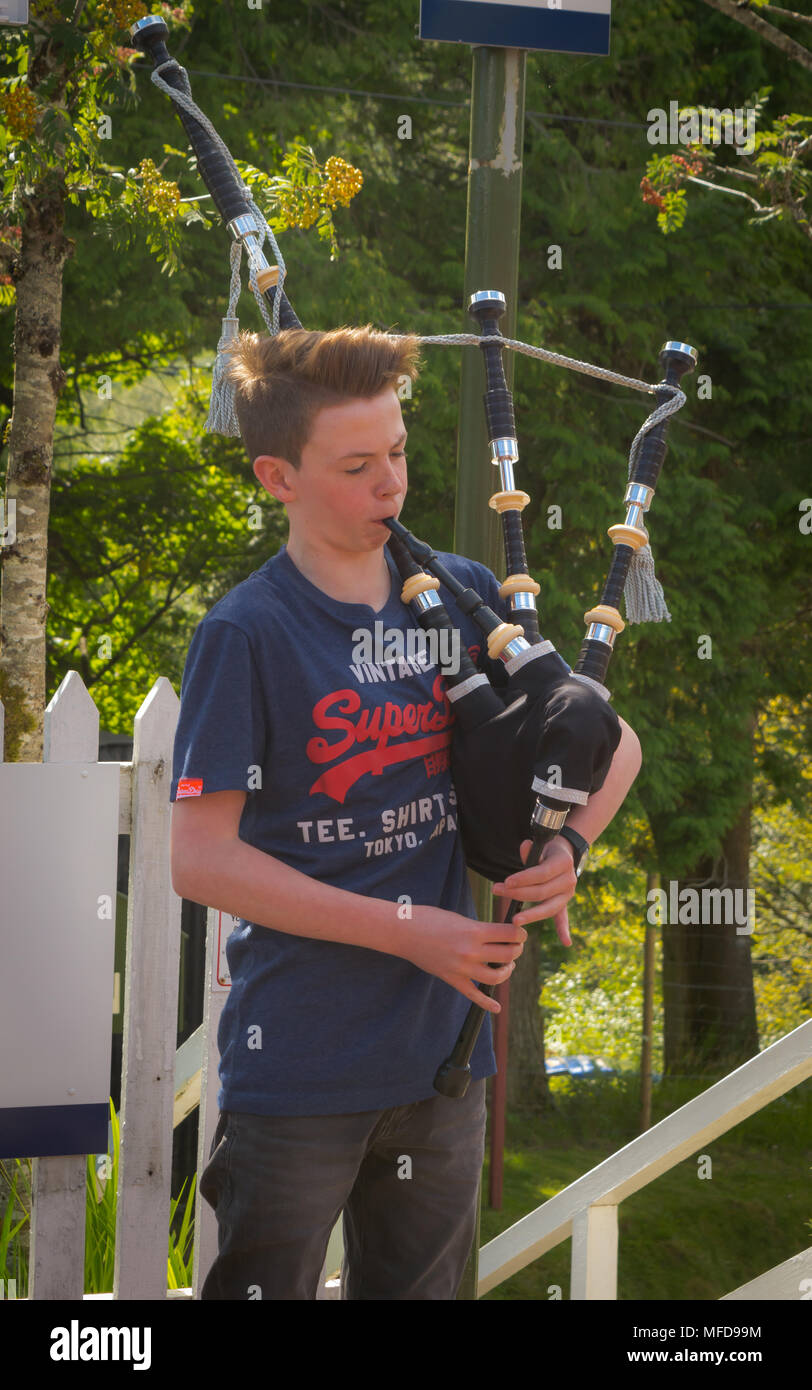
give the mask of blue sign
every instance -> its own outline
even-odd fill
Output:
[[[420,38],[499,47],[564,52],[605,56],[609,55],[611,0],[516,0],[512,3],[496,3],[492,0],[420,0]]]

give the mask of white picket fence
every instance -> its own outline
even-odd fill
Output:
[[[135,717],[133,762],[120,764],[119,833],[131,835],[124,1013],[114,1299],[166,1299],[173,1130],[174,1078],[181,912],[182,903],[172,889],[169,860],[169,792],[174,734],[180,703],[168,679],[158,679]],[[83,1299],[84,1291],[86,1157],[78,1156],[34,1158],[28,1292],[29,1299]],[[78,673],[70,671],[45,710],[43,762],[96,762],[99,748],[99,714]]]
[[[179,700],[169,680],[159,677],[135,717],[133,761],[120,763],[119,833],[131,836],[128,894],[115,1267],[112,1299],[143,1300],[195,1297],[216,1254],[216,1221],[207,1203],[196,1194],[194,1279],[190,1290],[167,1290],[167,1259],[171,1193],[173,1130],[197,1104],[200,1108],[197,1172],[205,1168],[217,1120],[217,1027],[227,988],[218,982],[218,913],[209,909],[203,1025],[176,1050],[182,902],[171,885],[169,792]],[[479,1297],[570,1235],[573,1239],[571,1299],[616,1299],[618,1202],[812,1074],[812,1022],[807,1022],[659,1123],[485,1246],[480,1253]],[[88,1297],[83,1288],[85,1228],[86,1160],[84,1156],[34,1158],[28,1299],[79,1300]],[[67,674],[44,714],[44,762],[94,762],[98,759],[100,715],[76,671]],[[812,1278],[812,1247],[725,1298],[797,1298],[803,1280]],[[337,1268],[341,1254],[340,1223],[332,1233],[318,1298],[336,1298],[338,1289],[324,1278]],[[3,753],[3,707],[0,702],[0,760]]]
[[[69,1300],[97,1297],[131,1300],[195,1297],[217,1252],[216,1218],[205,1200],[196,1194],[193,1287],[183,1290],[167,1290],[167,1269],[174,1128],[199,1104],[197,1174],[205,1167],[218,1118],[217,1027],[228,988],[218,983],[218,912],[208,909],[204,1024],[176,1050],[182,901],[172,889],[170,859],[170,790],[174,739],[180,702],[169,680],[158,677],[135,717],[132,762],[120,762],[118,833],[130,835],[123,1029],[115,1269],[112,1295],[87,1295],[83,1286],[85,1234],[86,1156],[39,1157],[33,1160],[28,1299]],[[99,746],[99,713],[78,672],[67,674],[45,711],[43,762],[97,762]],[[337,1270],[342,1253],[338,1227],[329,1244],[324,1273]],[[336,1298],[337,1288],[323,1279],[319,1298]],[[4,709],[0,701],[0,761],[4,750]],[[47,847],[43,846],[43,869],[47,871]]]

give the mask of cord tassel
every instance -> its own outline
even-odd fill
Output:
[[[630,563],[624,593],[627,623],[672,621],[666,604],[662,587],[655,574],[653,555],[648,543],[634,553]]]

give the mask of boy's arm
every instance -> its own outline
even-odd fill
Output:
[[[496,985],[508,978],[528,936],[523,926],[482,923],[448,910],[413,904],[410,919],[400,918],[396,902],[361,895],[320,882],[240,839],[238,833],[246,792],[227,790],[177,800],[172,807],[170,854],[173,890],[180,896],[286,934],[359,946],[400,957],[449,984],[470,1000],[495,1013],[500,1007],[471,982]]]
[[[279,932],[368,948],[398,956],[455,988],[467,998],[496,1013],[499,1008],[472,983],[497,984],[508,977],[528,935],[521,926],[478,922],[447,910],[413,904],[410,919],[399,917],[397,903],[369,897],[319,882],[239,838],[239,830],[247,796],[248,769],[264,765],[268,739],[267,693],[264,689],[247,633],[226,618],[208,616],[198,625],[187,653],[173,757],[172,808],[170,851],[172,886],[178,895]]]

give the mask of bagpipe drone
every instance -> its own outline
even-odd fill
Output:
[[[441,582],[484,634],[489,659],[502,664],[505,681],[499,686],[476,668],[462,642],[436,645],[452,656],[439,662],[454,715],[450,758],[463,848],[468,866],[493,882],[538,863],[548,842],[560,832],[570,812],[602,787],[622,734],[605,682],[616,637],[625,626],[618,607],[624,593],[629,622],[668,617],[656,579],[643,520],[650,506],[666,451],[667,419],[686,402],[678,382],[697,365],[696,349],[682,342],[666,341],[658,357],[664,377],[656,386],[501,337],[497,326],[507,307],[502,293],[485,289],[473,295],[468,308],[478,323],[479,335],[443,335],[418,341],[480,346],[486,374],[485,408],[492,464],[499,469],[500,488],[489,500],[502,520],[507,576],[499,591],[507,606],[510,621],[503,621],[474,590],[458,582],[432,550],[392,517],[385,522],[391,533],[387,543],[403,580],[402,599],[425,632],[454,629],[438,591]],[[521,513],[530,498],[515,485],[514,468],[519,456],[511,394],[507,386],[502,358],[504,346],[655,394],[658,404],[632,442],[624,521],[608,529],[614,548],[600,603],[583,615],[588,628],[573,669],[540,634],[536,600],[540,588],[527,571]],[[275,238],[216,130],[192,100],[188,75],[166,50],[167,26],[160,16],[148,16],[131,27],[132,43],[153,60],[153,81],[173,99],[197,160],[199,172],[232,239],[232,285],[228,315],[224,318],[207,428],[238,435],[237,421],[221,381],[224,357],[239,328],[234,312],[239,291],[239,260],[247,252],[251,287],[270,333],[302,326],[284,291],[286,268]],[[448,1096],[464,1096],[470,1079],[470,1058],[486,1011],[473,1003],[454,1049],[437,1073],[434,1088]],[[518,846],[530,837],[533,846],[523,865]],[[269,262],[262,247],[269,238],[276,262]],[[520,903],[512,901],[504,920],[510,922]],[[494,987],[482,984],[482,992],[491,996]]]

